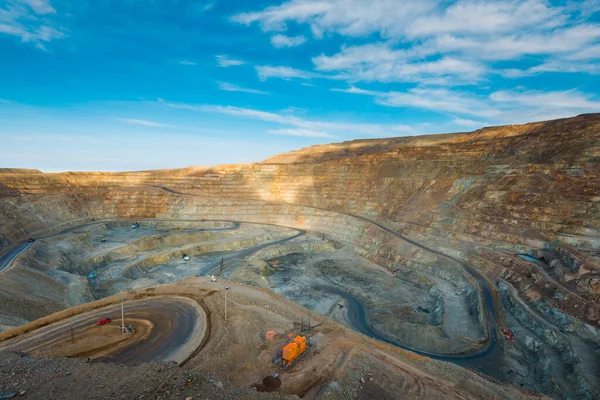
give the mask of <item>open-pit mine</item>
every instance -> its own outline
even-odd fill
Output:
[[[599,399],[600,387],[600,113],[547,122],[489,128],[467,133],[356,141],[309,147],[252,164],[119,173],[42,173],[36,170],[0,169],[0,393],[23,393],[31,398],[154,398],[274,398],[341,399],[461,398],[510,399]],[[283,367],[272,361],[297,334],[307,338],[308,347],[291,366]]]

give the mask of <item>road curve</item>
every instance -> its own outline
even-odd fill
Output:
[[[135,321],[134,326],[141,323],[151,326],[146,337],[137,341],[126,341],[116,346],[114,350],[103,349],[100,360],[130,365],[140,362],[159,361],[173,361],[181,363],[199,347],[206,333],[206,315],[203,309],[191,299],[179,298],[156,297],[142,300],[125,302],[125,321]],[[16,337],[0,344],[0,351],[11,351],[30,352],[48,347],[57,342],[71,339],[71,321],[77,336],[77,331],[94,326],[99,319],[109,318],[113,320],[111,324],[121,326],[121,313],[120,304],[115,304],[78,315]]]
[[[10,249],[4,253],[0,255],[0,273],[7,269],[11,266],[13,262],[22,252],[26,250],[31,246],[30,242],[26,241],[19,244]]]
[[[0,255],[0,274],[8,270],[17,257],[31,246],[33,244],[27,240],[18,244],[1,254]],[[54,234],[42,236],[38,236],[37,239],[44,239],[64,235],[89,226],[97,225],[114,222],[127,221],[132,221],[134,220],[112,219],[107,219],[92,222],[72,227]],[[203,231],[210,231],[233,230],[238,229],[240,225],[240,222],[225,220],[211,220],[211,222],[227,222],[232,224],[232,226],[221,227],[217,228],[203,228]],[[171,220],[166,219],[138,219],[137,222],[204,222],[200,220],[180,219]]]
[[[241,259],[255,253],[264,248],[282,244],[304,235],[307,234],[305,230],[296,229],[297,233],[298,234],[274,241],[262,243],[252,247],[238,251],[231,252],[228,254],[222,257],[224,262],[224,267],[227,267],[228,264],[236,259]],[[216,274],[220,265],[220,259],[204,266],[199,273],[201,275],[207,275]],[[272,224],[255,224],[258,225],[265,225],[278,226]],[[255,223],[247,223],[251,225]]]

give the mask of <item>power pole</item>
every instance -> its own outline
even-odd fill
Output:
[[[121,291],[121,307],[122,325],[122,332],[124,335],[125,331],[125,327],[124,310],[124,303],[123,294]]]
[[[220,264],[220,269],[219,276],[222,277],[224,266],[224,260],[222,256]]]
[[[229,287],[225,287],[225,323],[227,323],[227,294],[229,290]]]
[[[75,343],[75,339],[74,328],[73,322],[70,323],[71,331],[71,337],[73,345]]]

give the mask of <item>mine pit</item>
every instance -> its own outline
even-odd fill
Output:
[[[348,243],[324,239],[322,236],[279,226],[225,221],[142,221],[125,221],[91,224],[37,241],[31,250],[32,254],[18,261],[21,266],[41,272],[62,286],[69,307],[75,306],[121,293],[136,291],[192,277],[216,277],[268,289],[368,336],[400,347],[443,359],[447,356],[476,352],[486,338],[477,307],[473,305],[469,286],[458,286],[450,279],[432,273],[413,271],[409,274],[394,274],[354,252]]]
[[[597,157],[600,117],[593,115],[529,125],[488,128],[475,132],[412,138],[375,139],[302,149],[253,164],[117,173],[48,173],[14,169],[0,171],[0,371],[36,365],[76,365],[80,371],[102,370],[108,380],[124,365],[143,376],[160,376],[175,363],[185,372],[185,391],[195,385],[209,390],[248,390],[254,385],[282,396],[295,395],[308,399],[385,398],[448,398],[539,399],[542,394],[555,399],[600,399],[600,286]],[[271,359],[297,338],[317,346],[289,370],[281,370]],[[91,358],[95,363],[66,360],[60,357]],[[124,318],[131,331],[118,332]],[[98,325],[106,317],[113,322]]]
[[[520,315],[504,319],[518,338],[524,337],[523,342],[507,343],[496,337],[489,337],[480,299],[466,275],[453,275],[458,269],[440,271],[435,265],[425,269],[387,269],[358,254],[351,243],[326,238],[322,235],[282,226],[233,221],[141,220],[135,222],[115,220],[88,224],[36,240],[15,263],[19,268],[47,276],[50,281],[38,280],[35,289],[56,295],[47,299],[55,309],[77,306],[112,296],[146,289],[191,278],[213,277],[269,290],[373,339],[435,359],[452,362],[499,379],[532,386],[541,392],[555,392],[566,386],[570,395],[576,398],[582,394],[563,376],[578,376],[580,381],[594,377],[582,373],[569,358],[567,341],[558,346],[544,338],[548,335],[520,312],[519,303],[511,299],[509,289],[501,290],[500,306],[506,315]],[[119,313],[113,313],[114,324],[99,328],[81,327],[73,338],[64,337],[48,346],[32,348],[34,357],[99,357],[110,361],[112,352],[150,334],[153,325],[142,319],[130,319],[132,334],[126,338],[121,335]],[[540,355],[561,367],[539,369],[533,380],[528,374],[527,363],[540,363]],[[259,391],[277,391],[281,382],[271,376],[255,386]],[[579,350],[592,350],[587,343],[571,335]],[[593,357],[584,361],[587,372],[598,370]],[[539,263],[537,258],[519,253],[524,260]],[[480,355],[486,347],[494,352],[484,351],[486,362],[480,361]],[[3,320],[4,325],[14,323],[14,318]]]

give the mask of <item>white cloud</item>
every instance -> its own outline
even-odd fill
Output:
[[[150,127],[165,128],[179,129],[179,127],[172,125],[154,122],[152,121],[138,119],[120,118],[116,118],[119,120],[126,123],[134,125],[138,125]]]
[[[255,67],[260,81],[265,81],[271,78],[274,78],[286,80],[299,79],[303,80],[318,79],[327,79],[338,80],[349,79],[349,76],[343,73],[330,74],[301,70],[286,66],[276,66],[264,65]],[[306,86],[315,86],[308,83],[301,83]]]
[[[598,44],[593,46],[589,47],[577,52],[569,55],[566,59],[573,60],[589,60],[600,59],[600,44]]]
[[[413,88],[406,92],[390,92],[382,94],[378,94],[376,101],[380,104],[395,107],[400,107],[409,106],[409,107],[426,109],[439,112],[442,111],[482,117],[492,117],[499,114],[498,110],[491,107],[482,100],[476,96],[466,93],[441,89]]]
[[[592,100],[592,96],[575,90],[568,91],[554,91],[550,92],[528,91],[523,92],[511,91],[498,91],[491,94],[490,97],[493,101],[497,102],[522,105],[536,108],[559,109],[570,110],[569,113],[575,110],[579,113],[588,112],[600,112],[600,101]]]
[[[340,52],[332,56],[321,55],[313,58],[312,60],[318,70],[326,71],[347,70],[371,64],[381,64],[391,62],[395,62],[409,59],[408,51],[404,50],[394,50],[385,43],[372,43],[366,45],[347,47],[344,46]]]
[[[414,51],[394,50],[382,43],[343,48],[341,52],[330,57],[322,55],[312,59],[318,71],[334,71],[349,76],[352,81],[406,82],[414,82],[436,84],[458,84],[478,82],[487,71],[487,67],[477,62],[458,59],[450,56],[428,61],[415,61],[415,55],[425,53],[426,49],[415,49]]]
[[[547,92],[517,90],[507,91],[497,91],[486,97],[473,94],[445,89],[415,88],[402,92],[386,92],[365,90],[355,87],[347,89],[332,89],[333,91],[363,95],[372,96],[378,104],[393,107],[423,109],[441,113],[486,118],[486,123],[462,117],[454,117],[453,123],[466,126],[487,125],[511,123],[522,123],[540,120],[568,117],[583,113],[600,112],[600,101],[594,99],[592,95],[580,92],[576,90]]]
[[[0,7],[0,34],[6,34],[19,37],[22,42],[35,44],[39,49],[46,50],[45,44],[53,40],[63,38],[64,36],[63,30],[52,18],[56,12],[48,0],[7,0],[5,4]]]
[[[208,11],[212,9],[213,7],[214,9],[214,4],[212,3],[208,3],[201,7],[202,12],[203,11]]]
[[[566,8],[573,12],[578,12],[582,17],[587,18],[595,13],[600,11],[600,0],[569,0],[567,3]]]
[[[269,7],[262,11],[239,14],[232,17],[233,21],[248,25],[254,22],[259,22],[264,31],[285,31],[287,21],[294,21],[300,23],[308,23],[315,34],[319,35],[324,32],[338,32],[345,35],[358,36],[366,35],[373,32],[380,32],[385,36],[393,36],[400,32],[403,26],[418,16],[431,11],[439,2],[438,0],[425,0],[400,2],[396,0],[380,0],[374,5],[372,0],[290,0],[278,6]]]
[[[258,12],[244,13],[233,16],[232,20],[243,24],[260,23],[265,31],[280,31],[285,29],[287,22],[307,23],[316,32],[334,32],[351,36],[365,36],[375,32],[386,38],[394,38],[423,36],[430,37],[438,34],[465,33],[478,35],[500,33],[507,33],[532,28],[536,30],[549,29],[566,25],[571,14],[579,14],[585,9],[588,13],[598,9],[598,0],[590,0],[573,4],[569,7],[551,5],[547,0],[460,0],[453,2],[441,0],[427,0],[399,2],[395,0],[378,0],[375,7],[372,0],[289,0],[278,6],[272,6]]]
[[[278,34],[271,37],[271,43],[274,47],[278,48],[287,47],[295,47],[300,45],[306,42],[306,38],[303,36],[298,36],[292,37]]]
[[[230,58],[228,55],[216,55],[217,65],[220,67],[225,67],[238,66],[246,64],[246,62],[244,61]]]
[[[197,64],[197,63],[185,60],[181,61],[180,60],[179,64],[189,66],[196,66]]]
[[[531,68],[525,71],[525,75],[529,75],[546,72],[568,72],[572,73],[577,72],[581,72],[591,74],[600,74],[600,64],[593,62],[563,60],[557,59],[559,60],[550,60],[540,65]]]
[[[562,9],[557,7],[553,8],[548,6],[547,2],[542,0],[526,0],[524,1],[459,1],[454,3],[437,15],[426,15],[416,19],[407,28],[407,35],[412,36],[429,36],[437,34],[452,33],[488,34],[508,32],[529,27],[537,27],[541,24],[552,28],[561,21]]]
[[[288,67],[282,66],[255,66],[260,81],[264,81],[270,78],[278,78],[286,80],[289,80],[293,78],[304,79],[310,79],[316,77],[318,75],[308,71],[300,70]]]
[[[247,93],[256,94],[269,95],[269,93],[267,92],[262,91],[253,89],[245,88],[239,86],[231,83],[225,82],[218,82],[219,86],[219,89],[223,91],[238,92],[243,92]]]
[[[568,73],[585,73],[593,75],[600,74],[600,65],[593,62],[587,62],[564,60],[550,60],[539,65],[526,69],[521,70],[519,69],[507,69],[499,71],[499,74],[506,78],[519,78],[537,75],[543,73],[555,72]]]
[[[483,117],[492,117],[501,113],[487,104],[485,99],[466,93],[451,91],[446,89],[416,88],[411,89],[405,92],[399,92],[393,91],[385,92],[364,90],[356,87],[352,87],[348,89],[332,89],[332,91],[364,95],[373,96],[378,104],[394,107],[406,107],[424,109],[439,112],[448,112]]]
[[[272,134],[304,137],[315,138],[332,138],[335,137],[325,132],[311,130],[305,129],[299,129],[285,129],[269,130],[268,132]]]
[[[559,91],[551,91],[545,92],[529,90],[520,87],[512,90],[494,92],[489,96],[489,100],[493,106],[502,112],[491,119],[496,123],[504,123],[508,124],[523,123],[570,117],[584,113],[591,113],[600,111],[600,101],[594,99],[594,95],[583,93],[577,90]]]
[[[51,5],[49,0],[21,0],[21,3],[23,3],[30,7],[36,14],[55,14],[56,10]]]
[[[492,42],[488,37],[460,37],[452,35],[439,36],[428,44],[443,52],[457,52],[491,60],[512,60],[524,55],[537,55],[570,54],[573,50],[584,51],[587,45],[596,41],[600,38],[600,25],[594,25],[590,24],[561,29],[549,33],[537,34],[529,32],[494,37]]]
[[[501,70],[497,71],[500,75],[506,78],[520,78],[525,76],[532,75],[532,73],[528,70],[524,70],[516,68],[508,68]]]
[[[442,85],[469,84],[480,81],[496,71],[493,64],[498,61],[519,61],[525,57],[531,57],[543,67],[528,71],[519,71],[511,65],[502,75],[516,77],[545,72],[579,72],[596,73],[599,57],[600,25],[591,18],[600,8],[599,0],[571,1],[561,5],[544,0],[427,0],[414,1],[379,0],[374,4],[372,0],[288,0],[277,6],[272,6],[260,11],[235,15],[231,20],[244,24],[259,23],[264,31],[284,31],[290,22],[309,25],[315,37],[322,37],[324,33],[333,32],[346,36],[364,36],[375,35],[387,41],[343,48],[336,54],[313,57],[316,70],[342,73],[350,82],[367,81],[395,82],[416,81],[422,84]],[[581,66],[565,60],[588,60],[588,65]]]
[[[373,124],[355,123],[335,121],[325,121],[306,119],[289,114],[277,113],[245,108],[230,106],[210,105],[179,103],[174,103],[159,99],[159,102],[171,108],[184,109],[192,111],[201,112],[217,113],[274,123],[281,125],[285,125],[289,127],[283,129],[301,129],[309,131],[327,133],[336,132],[341,135],[350,136],[359,136],[382,137],[397,136],[400,134],[416,134],[417,130],[405,125],[395,124]]]

